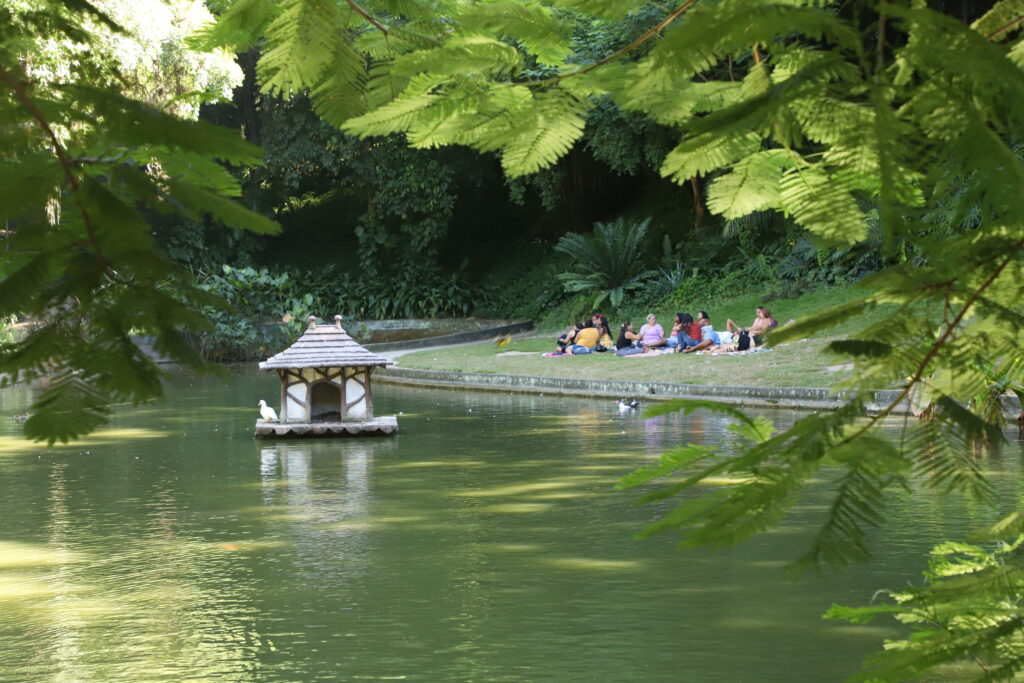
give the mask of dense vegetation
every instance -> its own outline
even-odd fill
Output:
[[[43,323],[26,339],[2,350],[0,370],[12,376],[55,375],[24,429],[31,438],[67,440],[96,428],[114,401],[141,401],[160,394],[159,373],[129,340],[133,330],[156,333],[158,350],[191,367],[209,368],[182,331],[213,335],[212,354],[245,356],[259,349],[264,323],[293,320],[313,307],[366,316],[465,314],[568,318],[603,301],[690,304],[730,291],[788,292],[861,278],[861,297],[773,334],[773,341],[792,339],[888,304],[894,313],[830,346],[853,363],[848,405],[833,414],[807,416],[782,433],[762,419],[703,401],[665,407],[725,411],[749,449],[729,460],[707,446],[682,448],[623,480],[626,487],[660,483],[644,499],[680,498],[678,506],[649,530],[681,533],[683,547],[728,545],[780,523],[811,476],[835,476],[833,509],[800,564],[822,567],[869,558],[868,528],[883,523],[887,489],[929,485],[992,502],[982,459],[1003,440],[991,398],[1021,381],[1024,167],[1017,136],[1024,119],[1024,3],[941,3],[688,0],[671,9],[634,0],[503,0],[474,4],[303,0],[210,2],[220,17],[191,38],[166,36],[167,53],[132,80],[118,41],[129,33],[118,3],[0,0],[0,195],[6,226],[0,315],[31,315]],[[945,661],[975,660],[986,678],[1006,678],[1022,668],[1020,512],[1010,511],[1001,523],[975,534],[979,542],[1007,542],[996,550],[944,545],[927,588],[885,608],[914,624],[916,609],[940,615],[878,661],[886,678],[910,677]],[[225,93],[224,83],[183,76],[224,51],[238,55],[232,104],[211,102]],[[877,426],[906,397],[926,409],[899,444],[877,436]],[[862,391],[881,384],[902,386],[900,400],[869,416]],[[700,482],[721,473],[742,482],[706,493]],[[915,314],[923,306],[943,310],[941,324]]]

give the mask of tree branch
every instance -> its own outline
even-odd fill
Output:
[[[995,282],[1009,264],[1016,260],[1019,254],[1024,247],[1024,239],[1014,245],[1006,259],[996,268],[986,281],[972,293],[964,303],[963,307],[953,320],[946,324],[946,328],[941,336],[931,347],[919,364],[914,374],[904,388],[894,400],[881,411],[875,415],[861,428],[832,447],[834,449],[850,443],[870,430],[880,421],[889,415],[909,394],[913,387],[920,383],[929,364],[953,335],[956,328],[976,301],[980,298],[984,291]]]
[[[26,91],[23,83],[10,72],[0,66],[0,80],[8,85],[44,133],[48,137],[70,187],[75,194],[75,201],[81,213],[89,242],[101,263],[106,263],[95,235],[95,230],[88,212],[78,199],[77,193],[80,188],[78,179],[74,172],[74,165],[53,129],[49,124],[44,115]]]
[[[688,0],[673,11],[663,20],[624,47],[605,57],[581,69],[557,76],[531,85],[536,85],[552,83],[568,78],[585,74],[618,58],[660,34],[664,29],[687,10],[698,2],[698,0]]]
[[[999,37],[1004,33],[1019,25],[1024,19],[1024,14],[1016,18],[986,37],[987,40],[993,40]]]
[[[353,0],[345,0],[351,9],[364,18],[368,22],[388,37],[390,30]]]

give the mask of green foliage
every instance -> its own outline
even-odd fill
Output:
[[[204,311],[211,323],[210,328],[198,335],[199,347],[204,355],[215,360],[250,360],[275,352],[290,343],[303,328],[307,315],[316,314],[313,297],[309,292],[300,295],[298,284],[290,273],[271,274],[267,269],[239,268],[223,265],[219,272],[201,272],[197,279],[202,289],[216,295],[229,304],[230,308],[207,307]]]
[[[506,252],[502,263],[495,263],[482,285],[487,297],[473,308],[472,314],[479,317],[502,319],[512,318],[539,321],[547,316],[563,302],[565,293],[557,278],[558,273],[565,271],[566,256],[554,251],[546,244],[533,244],[517,252]]]
[[[864,607],[833,606],[824,617],[831,619],[841,619],[860,624],[880,615],[890,615],[912,628],[911,637],[886,641],[885,650],[867,659],[864,673],[852,680],[897,681],[917,678],[922,670],[969,661],[978,668],[976,681],[1012,680],[1024,667],[1024,628],[1020,608],[1024,595],[1024,565],[1020,559],[1024,536],[1017,536],[990,549],[959,542],[944,543],[932,549],[924,585],[900,591],[884,591],[885,603]]]
[[[205,307],[202,311],[211,324],[197,334],[198,347],[206,357],[220,361],[256,360],[277,352],[292,342],[302,330],[309,315],[342,314],[345,318],[372,319],[436,317],[467,314],[473,301],[468,287],[458,274],[435,280],[412,277],[395,281],[364,279],[358,280],[347,274],[341,276],[331,267],[315,270],[271,271],[265,268],[223,266],[218,269],[200,272],[196,279],[200,288],[227,303],[227,307]]]
[[[36,3],[31,10],[0,6],[0,187],[26,190],[5,193],[2,217],[9,227],[0,265],[0,315],[24,316],[42,321],[23,339],[0,349],[0,371],[6,379],[51,376],[49,387],[40,395],[24,428],[27,437],[55,442],[85,435],[106,420],[109,402],[141,402],[161,395],[161,371],[131,342],[130,333],[139,332],[156,335],[155,350],[180,364],[203,371],[212,369],[184,339],[184,329],[201,330],[209,323],[199,310],[219,303],[157,249],[147,217],[154,214],[174,214],[192,219],[211,213],[228,224],[265,233],[277,230],[275,222],[233,203],[241,188],[217,161],[241,165],[259,165],[261,152],[229,131],[203,122],[183,120],[122,95],[96,74],[115,72],[101,50],[85,52],[82,65],[43,81],[29,77],[25,56],[54,40],[91,46],[97,20],[116,32],[118,25],[91,3]]]
[[[335,300],[339,303],[337,308],[349,316],[364,319],[412,318],[458,316],[466,316],[475,303],[486,303],[474,294],[460,272],[442,275],[420,271],[408,270],[397,274],[395,278],[369,279],[348,275],[338,280]]]
[[[596,223],[593,234],[588,236],[572,233],[564,235],[554,248],[568,255],[574,260],[573,271],[559,274],[558,278],[569,292],[598,292],[592,305],[596,311],[607,298],[615,309],[620,306],[626,293],[640,287],[655,272],[642,269],[647,249],[646,240],[649,219],[633,224],[621,219],[608,223]]]

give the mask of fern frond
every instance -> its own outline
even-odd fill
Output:
[[[349,119],[362,114],[366,111],[366,89],[367,73],[363,57],[346,41],[340,40],[335,43],[336,56],[321,75],[322,80],[310,92],[310,99],[315,112],[324,120],[339,128]]]
[[[508,36],[532,54],[539,63],[551,66],[562,64],[569,52],[569,34],[564,23],[559,20],[548,7],[536,2],[515,0],[496,0],[498,1],[472,5],[468,10],[459,14],[459,20],[464,30],[490,36]]]
[[[779,208],[781,199],[781,184],[783,171],[796,165],[797,162],[788,150],[775,149],[754,153],[734,165],[731,172],[714,180],[708,187],[707,201],[710,210],[728,219],[735,219],[757,211]]]
[[[891,485],[901,482],[902,474],[908,470],[907,463],[890,440],[882,437],[862,437],[855,446],[849,444],[830,451],[831,458],[845,466],[845,470],[839,481],[836,493],[826,521],[820,529],[806,554],[796,562],[796,567],[807,567],[827,565],[838,566],[869,559],[866,528],[879,526],[884,518],[884,491]]]
[[[346,39],[342,33],[343,18],[335,2],[326,0],[283,0],[280,12],[270,23],[266,30],[267,45],[257,65],[257,74],[266,92],[285,96],[317,85],[321,82],[323,74],[339,54],[338,44]]]
[[[163,147],[175,151],[183,151],[211,157],[211,150],[215,150],[212,157],[237,165],[261,165],[263,161],[262,150],[243,139],[237,132],[200,120],[193,121],[180,119],[141,102],[131,100],[117,92],[77,83],[72,85],[57,86],[58,90],[73,103],[76,122],[89,126],[94,124],[97,118],[101,118],[108,126],[103,137],[98,140],[118,147],[139,148]]]
[[[999,0],[984,14],[972,23],[970,28],[987,38],[992,37],[998,40],[1004,39],[1021,28],[1024,17],[1024,0]]]
[[[727,55],[741,53],[753,46],[772,45],[779,36],[797,34],[813,40],[827,39],[841,45],[854,44],[857,39],[856,34],[832,13],[823,9],[767,3],[728,2],[712,4],[699,4],[687,13],[683,20],[674,24],[665,32],[664,37],[652,50],[650,57],[656,67],[677,69],[694,74],[708,70]]]
[[[399,76],[393,73],[390,67],[391,63],[390,57],[386,59],[377,57],[371,60],[367,73],[367,82],[365,94],[368,109],[376,109],[385,105],[400,96],[408,86],[410,79],[404,76]]]
[[[607,67],[602,72],[615,90],[616,100],[619,105],[628,110],[644,112],[660,123],[668,125],[674,125],[686,122],[696,114],[718,110],[732,104],[738,99],[742,86],[740,82],[721,81],[693,82],[690,75],[683,72],[655,68],[652,60],[646,59],[635,64],[623,65],[621,75],[609,74],[613,70]]]
[[[62,169],[52,154],[37,152],[18,156],[17,161],[0,159],[0,208],[3,218],[12,219],[18,218],[23,211],[38,210],[64,181]]]
[[[536,96],[536,104],[532,117],[524,120],[518,127],[518,133],[502,150],[501,159],[504,170],[511,178],[536,172],[552,164],[568,151],[584,132],[584,104],[562,89],[552,89]]]
[[[483,74],[494,76],[503,76],[521,69],[522,58],[515,48],[494,38],[478,35],[462,35],[450,39],[441,47],[416,51],[397,57],[393,63],[392,69],[397,75],[413,76],[420,73],[427,73],[440,76]]]
[[[522,118],[530,116],[535,103],[531,90],[524,86],[498,87],[486,90],[462,88],[457,95],[450,95],[443,104],[436,107],[431,118],[409,130],[409,142],[416,147],[427,148],[450,144],[464,144],[483,152],[496,151],[509,143],[518,130]]]
[[[817,167],[789,169],[782,175],[780,201],[783,210],[799,224],[811,232],[833,244],[852,243],[863,240],[867,234],[867,225],[865,217],[853,195]]]
[[[761,144],[760,137],[754,133],[750,132],[737,136],[725,136],[708,133],[684,141],[667,154],[659,173],[678,183],[683,183],[694,177],[707,174],[722,167],[727,166],[758,151]]]
[[[348,120],[343,125],[342,130],[349,133],[364,136],[378,136],[407,131],[423,118],[423,114],[429,110],[442,104],[445,100],[444,96],[432,93],[437,84],[436,78],[421,75],[413,78],[400,96],[387,104],[375,110]]]
[[[642,0],[553,0],[552,5],[576,10],[585,14],[612,21],[618,21],[622,19],[628,14],[643,5]]]
[[[242,53],[255,46],[267,27],[278,13],[278,5],[272,0],[236,0],[212,23],[202,28],[187,41],[194,50],[209,51],[220,48],[230,49],[238,53]]]
[[[229,226],[261,234],[274,234],[280,231],[280,226],[272,220],[239,204],[219,194],[183,181],[170,179],[166,183],[175,200],[180,202],[188,210],[196,214],[209,213],[217,220]]]
[[[51,446],[58,441],[64,443],[88,434],[107,421],[110,411],[109,396],[98,390],[89,379],[66,372],[51,379],[47,387],[33,404],[33,413],[24,424],[24,433],[27,438],[38,441],[45,441]]]

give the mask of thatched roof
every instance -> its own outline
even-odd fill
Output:
[[[314,316],[310,316],[310,326],[295,343],[283,351],[260,363],[259,367],[266,370],[275,369],[290,369],[320,367],[380,366],[392,365],[392,361],[376,355],[367,350],[353,340],[341,326],[341,316],[335,316],[335,325],[317,325]]]

